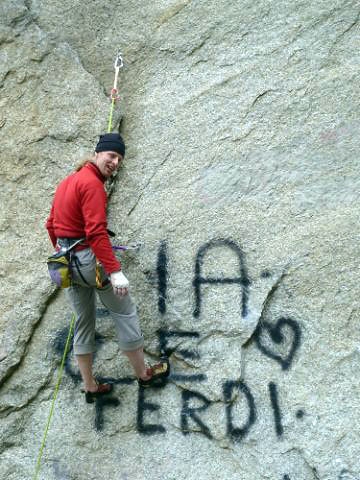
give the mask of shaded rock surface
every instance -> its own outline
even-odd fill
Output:
[[[59,2],[3,0],[0,6],[0,53],[1,213],[0,217],[1,271],[0,361],[1,479],[26,480],[33,475],[71,317],[64,295],[49,285],[44,261],[51,250],[44,226],[56,184],[94,147],[98,134],[106,130],[115,54],[120,46],[126,64],[120,75],[120,98],[114,122],[126,139],[128,156],[110,189],[109,225],[117,234],[117,243],[139,242],[141,249],[124,254],[122,261],[141,315],[147,358],[152,361],[162,353],[169,354],[173,372],[163,389],[139,390],[128,364],[119,350],[108,312],[99,304],[96,372],[116,383],[113,395],[87,406],[80,392],[80,376],[70,351],[43,458],[40,478],[61,480],[111,478],[122,480],[210,478],[291,480],[360,479],[358,374],[360,357],[359,306],[359,79],[359,9],[355,2],[230,2],[160,1],[140,5],[135,2]]]

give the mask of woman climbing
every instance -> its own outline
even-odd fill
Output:
[[[108,393],[112,390],[112,383],[98,383],[93,374],[92,361],[95,343],[96,293],[104,305],[109,310],[116,327],[120,348],[130,361],[140,385],[144,387],[151,386],[170,374],[170,366],[167,358],[162,358],[160,362],[149,367],[144,363],[143,340],[135,305],[129,293],[129,283],[122,271],[120,263],[113,252],[108,233],[106,212],[107,198],[103,183],[115,172],[125,156],[125,145],[121,136],[115,132],[101,135],[95,149],[95,155],[62,181],[57,187],[50,214],[46,226],[52,243],[57,250],[70,247],[76,242],[83,239],[72,251],[71,259],[72,285],[65,289],[68,300],[76,316],[74,340],[74,351],[84,384],[84,390],[87,402],[92,403],[96,396]]]

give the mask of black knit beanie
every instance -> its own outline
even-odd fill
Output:
[[[117,133],[108,133],[106,134],[100,135],[99,141],[96,146],[95,152],[113,151],[119,154],[123,157],[125,156],[125,145],[123,140],[121,136]]]

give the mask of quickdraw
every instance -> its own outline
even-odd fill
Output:
[[[141,247],[141,243],[133,243],[126,246],[127,245],[112,246],[112,249],[116,251],[124,251],[131,250],[138,251]]]
[[[115,74],[113,87],[111,90],[110,97],[111,103],[109,117],[108,125],[108,129],[107,133],[111,133],[112,129],[112,125],[113,113],[115,105],[115,102],[119,100],[118,89],[117,87],[118,83],[118,79],[120,68],[122,68],[124,64],[123,63],[122,55],[121,55],[120,51],[119,51],[115,59],[114,67],[115,71]]]

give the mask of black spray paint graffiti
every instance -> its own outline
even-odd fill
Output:
[[[181,425],[181,430],[185,436],[186,435],[193,431],[190,427],[190,419],[199,427],[199,431],[207,437],[207,438],[212,439],[213,437],[211,433],[209,428],[204,424],[200,417],[199,413],[205,410],[210,406],[211,402],[203,395],[197,392],[187,390],[183,390],[182,393]],[[200,400],[202,404],[200,407],[192,407],[190,401],[192,399]]]
[[[165,241],[161,241],[158,253],[157,266],[156,271],[157,269],[158,285],[158,309],[161,314],[164,314],[166,311],[166,303],[167,295],[166,297],[167,285],[167,276],[168,278],[167,271],[167,244]]]
[[[112,407],[114,408],[119,406],[120,402],[117,398],[113,397],[105,396],[101,396],[103,397],[99,397],[96,399],[95,410],[95,428],[98,432],[99,431],[103,430],[104,424],[104,409],[107,407]]]
[[[249,431],[251,426],[256,422],[256,411],[254,397],[244,382],[240,381],[227,381],[223,387],[225,403],[226,403],[227,432],[227,436],[236,442],[242,440]],[[233,392],[235,389],[242,393],[245,397],[248,405],[248,418],[246,423],[241,427],[235,427],[233,423]]]
[[[195,306],[193,314],[195,318],[199,318],[201,311],[201,301],[202,297],[201,292],[201,285],[208,284],[218,285],[221,284],[235,284],[239,285],[241,293],[241,313],[242,317],[246,316],[248,309],[248,289],[250,282],[247,273],[244,260],[244,255],[240,247],[236,243],[231,240],[225,239],[216,239],[207,243],[200,248],[197,255],[195,263],[195,273],[193,282],[195,297]],[[230,278],[203,277],[201,273],[201,268],[203,264],[205,255],[211,250],[218,247],[227,247],[234,253],[237,258],[239,271],[238,272],[238,276]]]
[[[294,320],[290,318],[279,318],[275,324],[271,324],[265,321],[261,321],[254,333],[254,337],[257,346],[262,353],[278,362],[284,371],[290,368],[293,358],[300,345],[301,337],[301,331],[298,323]],[[281,353],[276,351],[276,347],[285,350]],[[268,343],[266,343],[266,337],[268,337]]]
[[[195,273],[193,281],[195,304],[193,314],[194,318],[199,318],[201,313],[202,297],[201,286],[205,284],[219,285],[224,284],[236,284],[240,286],[241,292],[241,314],[242,318],[246,317],[248,310],[248,300],[250,280],[247,274],[244,255],[241,249],[235,242],[225,239],[216,239],[207,243],[199,249],[195,263]],[[261,352],[281,365],[283,370],[288,370],[291,366],[295,354],[300,345],[301,337],[301,330],[299,325],[295,320],[288,318],[280,318],[274,325],[268,322],[262,322],[256,330],[254,337],[256,345]],[[228,380],[223,385],[224,402],[226,406],[226,434],[234,442],[240,441],[245,437],[256,420],[256,413],[255,400],[249,388],[244,382]],[[181,430],[184,435],[197,431],[209,438],[213,438],[210,430],[201,419],[201,413],[208,409],[211,404],[210,400],[200,393],[194,391],[182,390]],[[205,256],[208,252],[217,247],[228,247],[236,255],[239,267],[239,275],[233,278],[217,278],[203,277],[201,273]],[[164,314],[166,310],[166,294],[168,274],[168,250],[166,242],[162,241],[159,248],[157,268],[158,280],[158,307],[160,314]],[[183,338],[188,337],[199,338],[199,332],[170,332],[165,329],[159,329],[159,345],[161,354],[169,356],[176,351],[186,358],[190,359],[199,358],[198,352],[194,351],[179,349],[177,345],[170,348],[167,341],[173,337]],[[278,388],[274,382],[270,382],[268,386],[271,405],[273,412],[276,434],[279,439],[283,434],[282,415],[279,402]],[[245,397],[248,408],[248,419],[242,426],[234,426],[233,411],[234,402],[232,398],[234,390],[238,390]],[[299,419],[304,418],[304,410],[298,410],[295,416]],[[262,278],[268,278],[271,274],[268,270],[261,273]],[[189,403],[195,399],[201,406],[194,407]],[[290,477],[286,474],[282,480],[290,480]],[[197,427],[190,427],[190,422]],[[266,335],[270,337],[266,342]]]
[[[223,385],[223,402],[225,406],[226,428],[226,436],[234,442],[242,441],[255,423],[257,418],[255,400],[250,388],[243,381],[227,380]],[[199,432],[211,440],[213,436],[209,428],[201,418],[201,414],[211,406],[212,402],[198,391],[183,389],[181,394],[180,427],[182,433],[186,435],[192,432]],[[149,400],[151,389],[138,388],[137,415],[136,423],[138,432],[145,435],[150,435],[166,433],[165,427],[160,423],[149,423],[147,416],[157,412],[160,419],[162,406]],[[175,353],[185,359],[197,357],[199,353],[195,350],[179,349],[177,345],[170,344],[183,337],[197,339],[200,335],[195,332],[183,332],[158,330],[159,345],[158,350],[167,353]],[[104,410],[110,408],[117,408],[121,405],[119,400],[114,396],[106,396],[95,399],[95,417],[94,426],[97,431],[104,431]],[[283,434],[282,417],[276,384],[272,382],[269,385],[270,400],[273,411],[276,435],[280,438]],[[234,393],[243,397],[247,406],[247,418],[241,426],[237,425],[234,416]],[[206,375],[202,374],[193,375],[177,373],[173,373],[170,377],[166,379],[161,387],[165,387],[169,381],[183,381],[197,383],[206,380]],[[132,385],[136,380],[132,377],[115,378],[110,377],[102,377],[99,381],[108,381],[116,385]],[[67,335],[67,331],[62,331],[58,335],[56,345],[62,344]],[[67,368],[65,372],[78,384],[78,377],[71,368]],[[297,411],[297,418],[303,418],[303,411]],[[97,349],[102,348],[103,342],[97,344]],[[65,363],[69,365],[69,354]],[[61,352],[58,348],[59,357]]]
[[[338,477],[338,480],[360,480],[360,475],[357,473],[350,472],[350,471],[346,469],[342,469]]]
[[[165,426],[158,424],[153,424],[145,423],[145,412],[155,412],[160,409],[160,405],[146,401],[144,388],[139,388],[138,402],[137,417],[137,428],[138,432],[146,435],[150,435],[160,433],[165,433],[166,431]]]
[[[270,382],[268,386],[269,388],[270,398],[274,416],[275,426],[276,433],[278,437],[281,437],[283,433],[282,418],[281,410],[280,409],[278,395],[276,383]]]
[[[63,354],[65,347],[68,335],[68,328],[66,327],[59,332],[55,339],[53,343],[54,350],[58,354],[60,358]],[[67,375],[73,380],[76,385],[81,382],[81,377],[79,372],[74,370],[71,364],[71,356],[69,355],[73,348],[71,343],[66,359],[65,360],[64,369]],[[102,336],[96,332],[95,337],[96,343],[100,348],[104,340]],[[94,357],[94,359],[96,355],[96,351]]]
[[[193,281],[195,304],[193,314],[196,319],[201,316],[202,294],[201,285],[235,284],[239,285],[240,301],[239,315],[244,318],[248,312],[248,300],[250,280],[247,273],[245,256],[241,248],[233,240],[215,239],[200,247],[195,260],[195,273]],[[255,344],[260,351],[269,358],[278,362],[283,370],[289,370],[301,342],[301,330],[298,322],[290,318],[280,318],[274,323],[262,321],[254,335]],[[223,384],[223,400],[225,411],[227,437],[235,443],[243,440],[257,420],[256,401],[248,385],[243,381],[228,379]],[[183,388],[181,392],[180,429],[184,436],[197,431],[212,440],[213,435],[201,416],[212,407],[212,402],[198,391]],[[157,331],[158,339],[157,351],[162,355],[170,356],[175,353],[177,357],[187,360],[200,359],[199,353],[196,348],[184,348],[183,340],[197,342],[200,338],[199,332],[193,331],[170,330],[164,326]],[[155,403],[149,399],[148,389],[138,388],[138,395],[136,421],[138,432],[145,435],[165,434],[167,429],[161,423],[161,405]],[[232,278],[216,278],[202,276],[202,267],[207,253],[220,247],[227,248],[235,255],[239,274]],[[156,272],[157,272],[158,310],[162,316],[166,313],[168,278],[168,244],[163,240],[158,249]],[[114,395],[97,398],[95,404],[95,430],[102,431],[105,425],[105,409],[112,409],[121,407],[120,401]],[[276,437],[281,438],[284,433],[278,387],[274,382],[269,382],[268,389],[273,414]],[[205,373],[192,374],[177,372],[172,372],[171,376],[163,382],[162,387],[166,386],[169,382],[184,381],[195,384],[207,380]],[[233,397],[241,397],[246,419],[239,426],[235,414],[235,404]],[[69,355],[66,360],[65,371],[75,384],[80,383],[80,375],[72,368]],[[67,335],[67,331],[61,331],[58,336],[54,345],[56,351],[61,356]],[[116,378],[101,378],[116,385],[132,385],[136,380],[130,377]],[[103,338],[98,334],[96,338],[98,348],[102,348]],[[106,310],[99,308],[97,317],[108,315]],[[305,414],[303,410],[298,410],[295,418],[302,419]],[[158,423],[153,423],[156,416]]]

